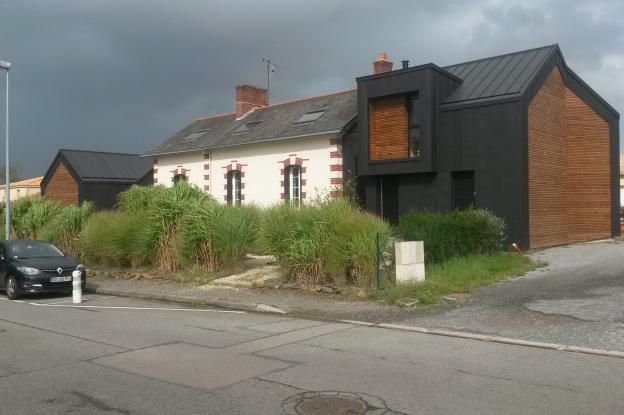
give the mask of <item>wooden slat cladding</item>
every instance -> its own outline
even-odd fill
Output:
[[[530,246],[535,248],[601,238],[610,236],[611,193],[610,188],[610,134],[607,122],[597,114],[572,91],[566,87],[559,69],[555,67],[528,107],[529,226]]]
[[[565,85],[559,70],[555,68],[531,102],[528,109],[528,181],[529,203],[529,226],[530,244],[532,248],[567,243],[567,226],[566,201],[564,185],[566,156],[565,152],[566,144],[564,119],[565,113]]]
[[[611,194],[610,129],[607,121],[596,113],[579,97],[567,87],[565,97],[567,149],[566,180],[568,219],[568,241],[573,242],[611,237]]]
[[[57,201],[65,205],[76,204],[78,203],[78,185],[71,174],[68,170],[63,162],[60,162],[57,166],[49,181],[44,189],[46,198]]]
[[[369,127],[370,141],[369,152],[370,160],[378,160],[399,159],[408,157],[408,116],[405,96],[401,95],[379,98],[370,101],[369,106]]]

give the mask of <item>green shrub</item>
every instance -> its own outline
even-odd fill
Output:
[[[80,233],[83,227],[93,212],[93,204],[90,202],[85,202],[80,205],[70,205],[65,207],[47,224],[43,227],[39,233],[39,238],[52,242],[68,254],[77,257],[81,256],[79,241]]]
[[[80,250],[86,261],[107,265],[136,267],[148,263],[142,248],[147,222],[147,217],[143,215],[132,215],[122,212],[103,211],[93,214],[83,228],[79,238]]]
[[[436,213],[413,210],[401,217],[396,231],[397,235],[407,240],[424,240],[425,258],[427,262],[442,262],[452,258],[473,255],[491,254],[502,249],[503,241],[505,237],[505,225],[503,220],[484,210],[457,210],[450,213]]]

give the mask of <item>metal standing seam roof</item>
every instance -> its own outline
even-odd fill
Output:
[[[452,104],[474,102],[480,102],[521,95],[526,89],[550,56],[558,50],[557,44],[548,46],[456,64],[444,67],[447,71],[463,80],[459,86],[449,97],[444,100],[443,104]]]
[[[142,158],[137,154],[114,153],[76,150],[60,149],[58,155],[62,155],[71,166],[70,166],[83,182],[102,182],[106,181],[113,182],[137,182],[151,171],[153,164],[151,158]]]
[[[238,121],[233,113],[197,119],[183,129],[152,149],[147,155],[155,155],[218,148],[298,137],[340,132],[357,114],[357,93],[354,89],[335,93],[288,102],[275,104],[264,107],[258,108]],[[321,110],[326,110],[318,119],[312,122],[302,123],[296,123],[304,114]],[[248,123],[254,123],[261,121],[247,132],[235,132]],[[201,130],[207,130],[202,134],[193,134]]]

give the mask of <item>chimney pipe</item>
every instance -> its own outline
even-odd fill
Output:
[[[409,60],[404,60],[400,61],[402,62],[402,69],[407,69],[409,66]]]
[[[373,73],[376,74],[392,71],[393,62],[389,61],[386,53],[380,52],[377,60],[373,62]]]
[[[239,118],[255,108],[266,106],[268,105],[267,93],[266,89],[257,87],[252,85],[236,85],[236,118]]]

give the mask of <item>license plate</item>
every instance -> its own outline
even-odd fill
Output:
[[[67,282],[72,280],[72,277],[70,276],[61,276],[59,277],[51,277],[50,280],[51,283],[60,282]]]

